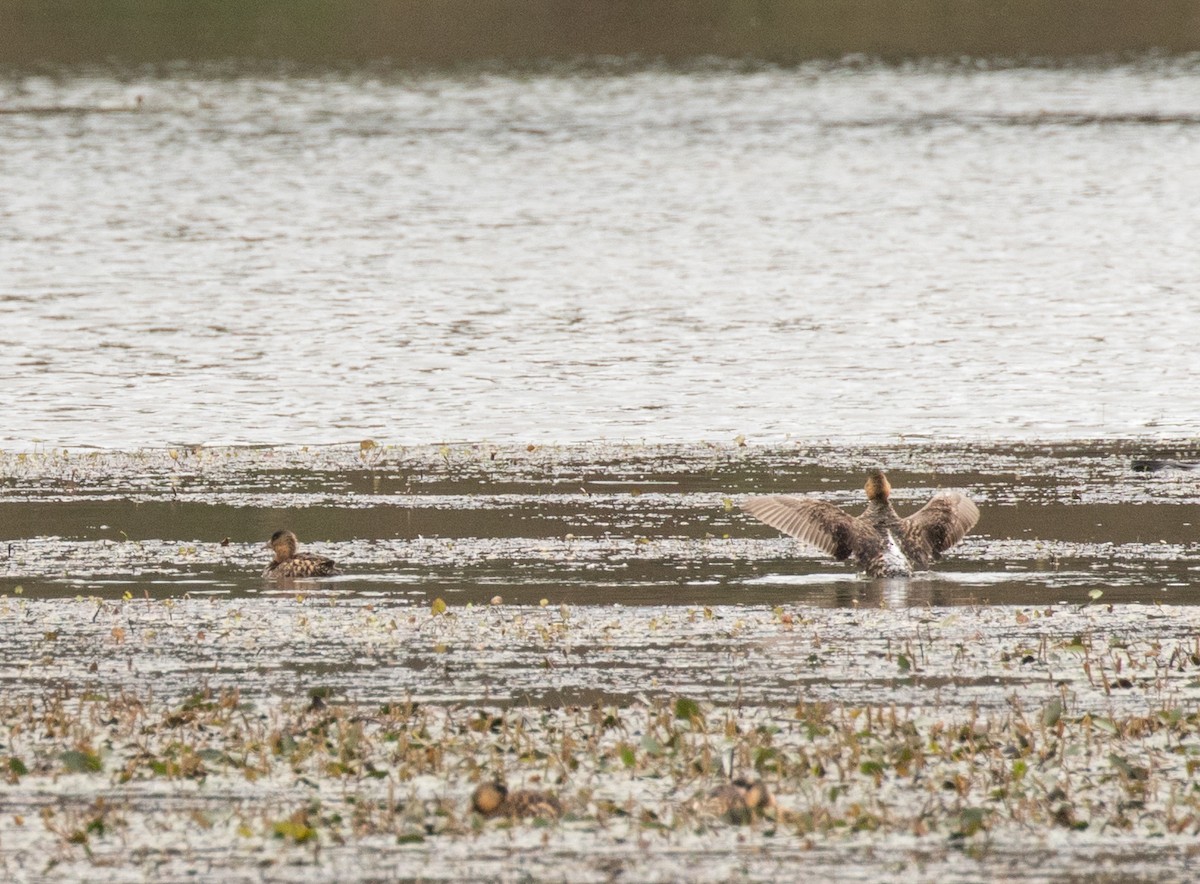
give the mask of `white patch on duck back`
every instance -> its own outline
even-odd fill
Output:
[[[879,576],[890,577],[906,577],[912,575],[912,567],[891,531],[888,530],[885,547],[877,560],[879,564]]]

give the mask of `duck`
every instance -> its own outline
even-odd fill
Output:
[[[297,553],[298,540],[295,534],[289,530],[279,530],[274,533],[267,545],[275,554],[274,560],[267,566],[263,573],[263,577],[282,579],[303,578],[333,575],[336,571],[336,566],[333,560],[326,557],[308,553]]]
[[[556,797],[544,792],[533,790],[519,790],[510,792],[505,785],[497,781],[483,783],[474,791],[471,801],[472,809],[486,818],[496,817],[557,819],[562,813],[561,803]]]
[[[739,777],[710,791],[707,800],[707,807],[713,812],[731,823],[740,825],[748,823],[775,804],[774,800],[766,786],[761,780],[751,781]]]
[[[979,509],[968,497],[956,492],[943,492],[933,497],[922,509],[904,518],[900,517],[890,502],[891,486],[883,470],[868,471],[864,488],[868,501],[866,510],[856,518],[825,501],[788,496],[752,496],[740,503],[743,510],[761,521],[843,561],[851,558],[869,577],[882,578],[911,577],[915,571],[926,569],[948,549],[960,541],[978,523]]]

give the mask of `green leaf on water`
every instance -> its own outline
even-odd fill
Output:
[[[663,748],[660,742],[649,735],[645,735],[641,741],[641,747],[646,753],[652,756],[660,756],[663,752]]]
[[[634,768],[636,761],[636,756],[632,747],[628,745],[622,745],[619,750],[619,754],[622,762],[626,768]]]
[[[885,770],[883,764],[877,761],[865,761],[860,764],[860,772],[866,775],[876,777],[881,777]]]
[[[1166,724],[1171,725],[1177,725],[1183,720],[1183,710],[1178,707],[1171,707],[1173,708],[1161,710],[1158,714],[1159,719]]]
[[[102,770],[103,764],[98,754],[89,751],[69,750],[59,755],[64,767],[68,772],[77,773],[94,773]]]
[[[434,600],[431,607],[431,615],[436,616],[441,615],[445,613],[447,609],[447,603],[440,597]]]
[[[689,721],[697,719],[703,722],[703,717],[699,705],[696,701],[686,698],[678,698],[675,704],[675,718],[678,720],[687,720]]]
[[[906,673],[911,670],[911,662],[907,656],[903,654],[900,654],[897,659],[897,663],[900,671]]]
[[[755,749],[753,757],[753,765],[756,771],[763,772],[766,770],[778,770],[780,755],[779,750],[772,747],[759,747]]]
[[[1061,699],[1055,698],[1048,703],[1043,710],[1042,721],[1045,726],[1050,727],[1058,723],[1063,713],[1063,707]]]
[[[1103,590],[1097,589],[1093,589],[1088,592],[1089,599],[1096,600],[1102,597],[1104,593]]]
[[[958,833],[963,837],[969,837],[983,830],[986,813],[986,810],[982,808],[966,808],[962,810],[960,817],[960,828]]]
[[[9,758],[8,765],[10,773],[16,776],[23,776],[28,774],[28,769],[21,759],[14,756]]]
[[[287,819],[275,823],[272,828],[274,837],[282,839],[290,839],[297,843],[304,843],[316,837],[316,831],[301,820],[293,819]]]
[[[1131,764],[1127,758],[1123,758],[1111,753],[1108,760],[1124,775],[1133,780],[1144,783],[1149,779],[1150,773],[1150,769],[1146,766]]]

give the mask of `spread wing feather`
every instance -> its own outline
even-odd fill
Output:
[[[859,537],[859,527],[855,519],[831,504],[823,501],[784,496],[749,497],[741,503],[741,508],[764,523],[815,547],[842,561],[854,553]]]
[[[934,497],[922,509],[902,520],[906,532],[921,539],[928,544],[935,558],[958,542],[972,529],[979,519],[979,510],[973,502],[959,493],[949,492]]]

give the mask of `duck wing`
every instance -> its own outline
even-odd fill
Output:
[[[785,496],[759,496],[745,499],[741,504],[742,509],[761,521],[833,556],[840,561],[853,555],[862,542],[862,528],[856,519],[829,503],[817,500]]]
[[[976,524],[980,515],[977,506],[964,495],[954,492],[947,492],[933,497],[922,509],[902,520],[903,529],[906,535],[928,550],[929,556],[934,559],[961,540]]]

